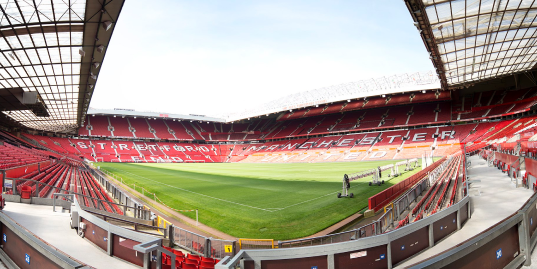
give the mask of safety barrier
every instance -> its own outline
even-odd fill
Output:
[[[74,207],[71,217],[71,223],[72,227],[79,227],[78,231],[80,235],[84,237],[106,252],[110,255],[144,268],[156,268],[162,261],[162,253],[172,254],[175,260],[175,255],[164,249],[162,238],[155,234],[148,234],[138,231],[134,231],[118,226],[112,224],[91,213],[84,210],[77,201],[75,196],[73,203]],[[136,249],[136,245],[144,245],[144,243],[150,243],[149,245],[154,246],[150,251],[142,252],[144,254],[139,254]],[[156,259],[150,259],[150,257],[156,257]],[[84,225],[79,224],[84,222]]]
[[[106,186],[111,189],[113,194],[118,194],[125,197],[125,200],[127,204],[130,202],[136,204],[128,195],[125,195],[123,191],[118,188],[112,183],[109,182],[104,176],[104,174],[117,180],[121,182],[121,184],[141,193],[141,195],[149,199],[153,199],[156,202],[174,211],[179,212],[196,212],[196,226],[198,222],[198,209],[193,209],[181,210],[171,207],[165,203],[154,193],[149,191],[141,186],[136,187],[136,184],[129,184],[125,183],[121,177],[119,177],[112,173],[105,170],[100,170],[94,171],[92,170],[94,174],[98,176],[101,181],[102,179],[102,184]]]
[[[423,169],[417,173],[402,181],[369,198],[368,202],[369,204],[369,209],[377,211],[393,200],[395,198],[412,186],[434,169],[445,161],[447,157],[444,157],[431,165]]]
[[[172,224],[160,216],[157,216],[157,225],[158,227],[163,229],[164,230],[168,227],[172,226]]]
[[[346,242],[360,238],[369,237],[378,234],[379,228],[379,222],[374,222],[352,230],[323,236],[302,239],[283,241],[278,241],[278,248],[289,248],[302,247],[324,245],[337,243]]]
[[[467,196],[459,202],[429,217],[388,233],[377,236],[326,246],[315,246],[299,251],[291,249],[265,250],[243,250],[233,257],[226,257],[214,267],[218,269],[224,269],[233,268],[241,261],[245,268],[253,268],[254,263],[264,267],[276,264],[282,267],[291,266],[309,268],[318,264],[328,264],[328,268],[367,268],[373,264],[380,268],[391,268],[398,265],[428,248],[433,246],[450,234],[461,228],[470,215],[470,198]],[[485,266],[497,268],[518,268],[532,265],[531,253],[537,244],[537,192],[525,202],[522,207],[511,215],[477,235],[443,252],[411,265],[407,265],[406,268],[481,268]],[[440,226],[444,229],[435,229]]]
[[[406,268],[435,268],[440,267],[459,268],[463,267],[470,268],[480,268],[485,264],[493,265],[497,268],[519,268],[523,265],[528,266],[532,265],[531,260],[531,252],[537,244],[537,221],[533,220],[537,218],[537,194],[534,194],[517,212],[508,217],[481,233],[443,252],[424,260],[409,266]]]
[[[100,184],[105,187],[106,190],[111,193],[112,197],[118,200],[123,205],[129,208],[137,208],[135,217],[142,219],[148,219],[151,217],[148,210],[144,210],[143,205],[137,202],[132,198],[125,192],[119,188],[112,182],[101,172],[92,168],[89,171]]]
[[[429,177],[425,177],[418,183],[394,202],[394,217],[397,221],[403,212],[409,208],[410,204],[416,201],[416,200],[430,185]]]
[[[286,248],[310,246],[323,245],[348,241],[380,234],[384,233],[393,227],[395,220],[398,220],[401,213],[408,208],[409,204],[413,202],[429,185],[430,181],[430,177],[425,177],[410,190],[403,195],[403,196],[393,203],[393,207],[385,209],[385,213],[376,221],[353,230],[324,236],[296,240],[282,241],[278,243],[279,248]],[[449,161],[446,161],[429,173],[429,176],[437,178],[436,174],[439,174],[446,168]]]
[[[230,240],[224,240],[207,237],[198,234],[172,225],[171,223],[160,216],[157,216],[156,222],[158,227],[165,229],[172,227],[172,242],[176,245],[180,247],[202,256],[220,259],[227,255],[234,254],[238,251],[237,242]],[[181,210],[175,209],[167,205],[156,196],[156,194],[151,192],[140,186],[126,184],[121,178],[105,170],[91,171],[107,188],[111,189],[113,194],[123,197],[127,202],[132,199],[107,179],[106,176],[109,176],[136,190],[140,190],[143,196],[149,195],[153,197],[154,201],[168,208],[177,212],[196,212],[196,222],[198,217],[197,210]],[[142,208],[150,212],[150,210],[144,206]],[[165,235],[165,231],[160,233]],[[151,215],[147,214],[148,218]]]
[[[31,268],[29,266],[47,268],[88,268],[86,265],[48,244],[43,240],[27,230],[8,216],[0,211],[0,219],[1,225],[0,229],[3,236],[2,248],[0,248],[4,261],[8,268]]]
[[[374,236],[360,238],[359,234],[362,228],[351,231],[323,237],[280,242],[278,249],[265,250],[257,249],[244,249],[232,257],[225,257],[216,265],[214,269],[232,269],[241,262],[241,268],[254,268],[254,263],[267,268],[309,268],[322,265],[326,268],[368,268],[373,264],[379,268],[390,268],[434,245],[455,231],[461,228],[470,215],[469,207],[470,197],[466,196],[459,202],[433,215],[396,230]],[[443,226],[442,230],[433,227]],[[337,243],[339,238],[344,239]],[[379,228],[371,226],[374,230]]]
[[[230,240],[226,240],[216,239],[210,238],[209,242],[211,247],[210,256],[212,258],[218,259],[222,259],[223,257],[231,255],[235,255],[238,251],[238,247],[236,245],[236,241]]]
[[[274,240],[270,239],[240,239],[238,240],[239,244],[239,248],[242,249],[271,249],[275,247],[274,244]]]
[[[390,208],[379,218],[378,223],[379,223],[380,233],[383,233],[387,231],[393,224],[394,218],[393,210],[394,209]]]
[[[122,208],[124,212],[131,211],[133,217],[140,219],[148,220],[150,216],[150,211],[145,209],[137,204],[134,206],[130,206],[126,204],[121,204],[112,202],[89,196],[76,192],[71,191],[34,180],[30,179],[10,178],[5,178],[5,181],[10,181],[12,186],[16,186],[19,182],[23,181],[27,181],[34,182],[36,187],[35,191],[31,193],[32,203],[39,204],[48,205],[52,205],[54,199],[48,198],[38,197],[40,190],[45,187],[49,187],[55,192],[60,193],[65,193],[74,194],[78,197],[83,199],[87,199],[93,202],[90,204],[94,206],[90,208],[106,212],[106,207],[102,205],[105,203],[108,205],[114,205]],[[10,201],[14,201],[19,202],[16,197],[18,197],[17,192],[17,188],[12,188],[13,192],[13,195],[5,195],[6,199],[12,199]],[[115,198],[114,193],[112,193],[114,197]]]
[[[208,250],[207,246],[207,242],[209,238],[178,227],[174,227],[174,235],[173,239],[175,244],[187,250],[191,251],[196,254],[201,255],[208,257],[211,255],[205,251]]]

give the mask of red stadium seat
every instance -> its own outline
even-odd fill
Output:
[[[184,260],[184,263],[187,264],[199,265],[201,263],[199,262],[201,261],[192,259],[186,258],[188,259]]]
[[[197,269],[199,268],[198,265],[190,264],[187,263],[183,264],[181,268],[184,269]]]
[[[213,262],[206,261],[202,261],[200,264],[200,266],[202,266],[208,268],[214,268],[215,263]]]
[[[201,261],[204,262],[209,262],[214,264],[215,262],[216,261],[212,258],[206,257],[201,257]]]
[[[197,255],[192,254],[188,254],[187,257],[187,259],[196,260],[199,262],[200,260],[201,262],[201,257]]]

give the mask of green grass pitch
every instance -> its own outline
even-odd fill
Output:
[[[158,196],[163,202],[176,209],[199,209],[199,221],[209,226],[239,238],[260,238],[282,240],[299,238],[309,236],[326,228],[365,208],[368,204],[369,197],[417,172],[419,168],[392,179],[387,177],[388,172],[383,173],[383,179],[388,181],[383,186],[369,186],[370,177],[351,182],[351,191],[355,194],[354,198],[337,198],[337,193],[342,191],[342,178],[345,173],[349,174],[396,162],[395,160],[379,161],[322,163],[185,163],[178,164],[164,163],[99,163],[100,169],[109,171],[122,178],[125,183],[144,187]],[[195,219],[195,212],[183,213],[191,218]]]

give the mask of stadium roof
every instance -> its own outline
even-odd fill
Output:
[[[418,72],[410,74],[401,74],[335,85],[289,95],[258,105],[254,108],[241,111],[228,115],[214,117],[203,115],[195,115],[173,114],[161,112],[145,112],[128,109],[99,109],[89,108],[87,115],[105,115],[138,116],[152,118],[167,118],[185,120],[220,122],[232,122],[245,119],[277,113],[289,110],[336,102],[386,94],[440,89],[440,82],[437,75],[432,71],[426,72]]]
[[[277,99],[258,106],[256,108],[229,115],[227,118],[227,122],[268,114],[277,113],[283,111],[336,102],[386,94],[391,94],[405,92],[440,89],[440,82],[437,74],[433,70],[426,72],[418,72],[411,74],[401,74],[353,82],[330,86],[294,94]]]
[[[405,0],[417,27],[428,50],[442,82],[443,88],[455,88],[465,84],[471,84],[479,81],[527,71],[533,68],[537,62],[536,46],[535,48],[537,29],[537,2],[532,0]]]
[[[83,122],[114,27],[125,0],[95,1],[80,0],[76,1],[52,0],[47,1],[7,0],[0,0],[0,90],[6,92],[21,88],[25,93],[38,92],[34,102],[47,111],[35,114],[35,109],[19,109],[24,103],[29,108],[33,106],[19,96],[18,110],[14,106],[2,106],[1,101],[8,103],[0,94],[0,108],[4,114],[26,127],[42,130],[58,132],[74,131]]]
[[[204,115],[199,115],[191,114],[187,115],[181,114],[174,114],[158,112],[138,111],[130,109],[96,109],[89,107],[87,114],[95,116],[95,115],[118,116],[124,116],[150,118],[160,118],[184,120],[197,121],[223,122],[225,122],[225,119],[217,117],[212,117]]]

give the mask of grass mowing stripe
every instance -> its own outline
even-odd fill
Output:
[[[249,238],[266,238],[278,240],[294,239],[310,235],[330,226],[357,212],[367,206],[369,197],[397,183],[418,171],[405,172],[401,177],[389,178],[385,175],[384,180],[390,179],[383,186],[368,186],[370,178],[365,178],[351,182],[351,191],[356,197],[352,199],[347,198],[337,199],[335,194],[341,190],[343,174],[361,171],[396,162],[397,160],[380,161],[323,163],[269,163],[173,164],[134,164],[98,163],[103,170],[107,170],[121,177],[126,184],[134,184],[156,194],[166,204],[176,209],[193,208],[199,209],[200,222],[236,237]],[[196,213],[186,212],[183,214],[194,219]]]
[[[127,174],[130,174],[136,177],[145,179],[162,185],[181,190],[187,192],[210,198],[229,203],[233,204],[247,207],[255,209],[267,211],[272,211],[270,210],[269,210],[252,206],[226,200],[199,193],[185,189],[174,186],[167,184],[145,177],[140,176],[126,171],[119,169],[115,169],[121,171]]]
[[[336,192],[338,191],[331,193],[315,198],[308,200],[302,202],[287,206],[283,208],[278,209],[280,210],[283,210],[294,206],[302,204],[316,200],[330,195],[333,195],[339,192]]]

